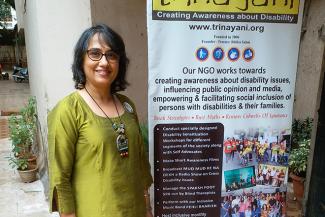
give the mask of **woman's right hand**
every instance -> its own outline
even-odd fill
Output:
[[[151,210],[147,210],[146,215],[146,217],[153,217],[152,211]]]

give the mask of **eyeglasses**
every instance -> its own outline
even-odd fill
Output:
[[[112,62],[114,63],[119,61],[119,55],[115,53],[116,52],[110,50],[105,53],[102,53],[100,49],[89,49],[88,51],[87,49],[87,54],[90,59],[94,61],[100,61],[105,54],[105,57],[108,62]]]

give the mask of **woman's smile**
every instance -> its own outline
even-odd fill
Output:
[[[90,39],[89,43],[88,50],[94,51],[93,50],[97,51],[97,54],[102,55],[99,60],[94,60],[89,57],[86,53],[83,66],[86,77],[87,82],[94,86],[99,86],[104,87],[110,89],[111,84],[113,83],[116,78],[118,73],[119,63],[117,62],[108,61],[105,54],[112,50],[109,46],[103,42],[98,34],[96,34]]]
[[[94,71],[100,75],[107,75],[111,73],[108,69],[97,69]]]

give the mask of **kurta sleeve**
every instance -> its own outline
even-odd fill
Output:
[[[50,190],[49,194],[50,200],[50,212],[57,211],[61,213],[71,213],[75,212],[75,202],[72,190],[71,181],[71,177],[73,169],[75,152],[75,147],[78,137],[78,131],[76,113],[76,109],[69,102],[63,101],[56,106],[48,115],[48,137],[49,159],[49,168]]]
[[[148,189],[151,185],[153,182],[153,180],[150,171],[150,166],[148,156],[144,145],[143,140],[141,137],[141,141],[142,143],[140,152],[141,158],[141,164],[142,170],[141,170],[143,174],[142,173],[142,177],[144,177],[144,190]]]

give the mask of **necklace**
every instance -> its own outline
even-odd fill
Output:
[[[114,95],[113,97],[113,101],[115,108],[117,112],[120,123],[117,123],[113,122],[99,105],[97,102],[89,92],[85,86],[85,89],[87,93],[92,99],[98,107],[103,113],[106,117],[111,123],[113,130],[118,134],[116,140],[116,145],[121,157],[124,158],[124,157],[128,157],[128,140],[125,134],[125,127],[122,121],[118,111],[117,106],[115,102]]]

